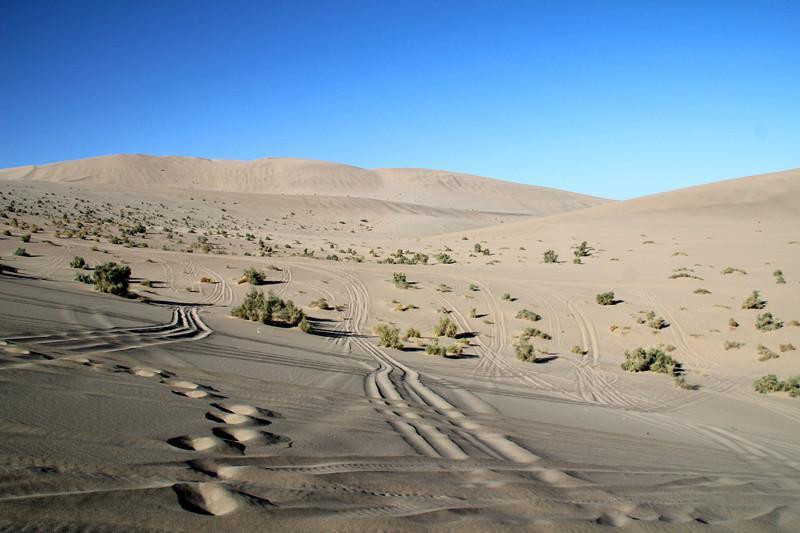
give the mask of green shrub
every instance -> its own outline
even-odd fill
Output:
[[[93,284],[93,277],[90,275],[86,273],[78,272],[75,276],[75,281],[87,284]]]
[[[232,316],[271,325],[282,323],[291,327],[299,326],[305,316],[302,310],[290,300],[284,301],[271,292],[265,297],[262,291],[253,287],[246,296],[242,304],[232,309],[231,314]]]
[[[782,390],[782,384],[775,374],[769,374],[755,380],[753,382],[754,389],[761,394],[765,394]]]
[[[734,318],[730,318],[728,322],[729,327],[732,329],[738,328],[739,324]]]
[[[473,319],[477,318],[477,309],[473,307],[473,308],[470,309],[469,317]]]
[[[267,323],[266,308],[266,301],[263,292],[252,287],[242,304],[232,309],[231,315],[235,317],[258,322]]]
[[[745,345],[744,344],[744,343],[733,341],[725,341],[724,344],[724,349],[727,351],[731,349],[738,349]]]
[[[745,275],[748,273],[746,271],[741,269],[735,268],[728,266],[720,272],[724,275],[731,274],[735,272],[738,272]]]
[[[520,334],[521,338],[528,338],[533,337],[540,338],[544,340],[551,340],[552,338],[550,335],[536,328],[527,328]]]
[[[71,260],[70,265],[70,267],[73,268],[82,269],[87,267],[87,264],[83,257],[77,256],[76,256]]]
[[[245,269],[242,277],[243,280],[252,285],[262,285],[265,280],[264,274],[252,267]]]
[[[310,302],[309,306],[318,308],[322,310],[332,310],[333,308],[328,302],[326,298],[322,297],[317,300]]]
[[[394,272],[393,275],[393,282],[396,288],[407,289],[410,285],[407,280],[406,274],[401,272]]]
[[[579,355],[584,355],[588,352],[578,345],[574,345],[571,350],[572,353]]]
[[[775,317],[769,312],[757,315],[755,323],[756,328],[761,331],[773,331],[779,329],[783,327],[783,323]]]
[[[538,321],[542,319],[541,315],[538,314],[530,310],[526,309],[520,309],[515,316],[516,319],[523,319],[533,321]]]
[[[447,354],[451,356],[458,356],[462,355],[463,351],[463,345],[459,343],[455,343],[447,347],[446,350]]]
[[[757,351],[759,355],[758,360],[762,362],[773,359],[779,358],[779,355],[774,352],[767,347],[761,344],[757,345]]]
[[[112,262],[106,262],[96,267],[94,271],[93,282],[96,290],[107,293],[123,296],[127,295],[131,271],[129,265],[122,265]]]
[[[468,285],[468,289],[471,291],[478,291],[479,289],[478,285],[474,284],[475,283],[471,283]]]
[[[446,264],[452,264],[456,262],[449,254],[442,252],[440,252],[436,254],[435,253],[434,257],[439,263]]]
[[[14,253],[15,256],[25,257],[29,257],[29,255],[25,248],[17,248]]]
[[[596,302],[601,305],[615,305],[615,295],[613,291],[607,291],[609,292],[600,293],[596,295]]]
[[[779,349],[781,352],[794,351],[796,350],[796,348],[793,344],[789,343],[787,344],[781,344],[779,345]]]
[[[539,354],[538,350],[529,342],[527,337],[523,337],[515,346],[515,351],[517,359],[523,362],[536,362]]]
[[[31,238],[31,234],[29,233],[21,236],[21,241],[25,243],[29,243]]]
[[[557,263],[558,261],[558,256],[554,250],[550,249],[549,249],[544,252],[543,257],[543,262],[546,263]]]
[[[786,282],[784,278],[783,274],[781,270],[774,270],[773,275],[776,279],[776,283],[779,284],[785,284]]]
[[[400,341],[399,328],[385,324],[379,324],[374,327],[373,331],[378,337],[378,345],[383,347],[397,349],[402,349],[404,344]]]
[[[760,296],[759,291],[754,290],[752,294],[742,303],[742,309],[764,309],[768,303],[766,301],[761,299]]]
[[[631,372],[638,372],[649,371],[659,373],[664,373],[673,376],[679,375],[682,365],[669,355],[668,355],[661,345],[647,349],[639,347],[625,352],[625,359],[621,365],[624,370]]]
[[[439,344],[438,340],[434,339],[431,343],[428,344],[425,348],[426,353],[430,355],[444,356],[447,354],[447,350],[445,346]]]
[[[511,293],[505,292],[501,297],[502,300],[506,301],[510,301],[512,298],[510,294]]]
[[[455,323],[448,317],[441,317],[438,322],[434,327],[433,332],[434,337],[438,337],[443,336],[453,338],[457,337],[457,327]]]
[[[7,229],[3,231],[3,235],[6,236],[12,236],[12,232],[11,234],[10,230]]]
[[[421,338],[421,334],[420,331],[412,327],[411,327],[409,328],[408,328],[405,334],[405,339],[417,338]]]
[[[694,294],[711,294],[711,291],[708,290],[703,288],[699,288],[694,290]]]
[[[661,317],[656,316],[655,312],[651,310],[646,313],[644,318],[639,318],[638,323],[645,324],[654,329],[658,330],[666,328],[669,324]]]

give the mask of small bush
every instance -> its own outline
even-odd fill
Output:
[[[755,290],[748,298],[743,301],[742,305],[742,309],[763,309],[767,306],[767,301],[761,299],[760,296],[759,291]]]
[[[477,309],[475,308],[471,308],[470,310],[469,317],[473,319],[477,318]]]
[[[101,292],[123,296],[127,295],[131,271],[129,265],[119,265],[113,262],[107,262],[95,267],[93,279],[95,289]]]
[[[448,346],[446,350],[448,355],[453,356],[458,356],[462,355],[463,351],[463,347],[461,343],[458,343]]]
[[[515,346],[515,351],[517,359],[523,362],[536,362],[538,357],[538,350],[529,342],[527,338],[522,338]]]
[[[761,394],[765,394],[782,390],[782,384],[775,374],[769,374],[771,375],[766,375],[753,381],[754,390]]]
[[[724,275],[733,274],[731,273],[738,272],[742,274],[745,275],[748,273],[746,271],[741,269],[735,268],[728,266],[720,272]]]
[[[479,291],[479,286],[473,283],[470,283],[468,286],[469,291]]]
[[[252,267],[245,269],[242,277],[242,282],[246,282],[252,285],[262,285],[265,280],[264,274]]]
[[[699,288],[694,290],[694,294],[711,294],[711,291],[708,290],[703,288]]]
[[[729,327],[732,329],[738,328],[739,324],[734,318],[730,318],[728,322]]]
[[[21,236],[21,241],[25,243],[29,243],[31,238],[31,234],[29,233]]]
[[[232,309],[231,315],[236,317],[271,325],[282,324],[291,327],[297,327],[305,317],[303,311],[290,300],[284,301],[271,292],[265,297],[263,292],[253,287],[246,296],[242,304]]]
[[[579,355],[584,355],[588,352],[578,345],[574,345],[571,350],[572,353]]]
[[[656,316],[655,312],[651,310],[646,313],[645,317],[638,320],[638,323],[647,325],[653,329],[657,330],[664,329],[670,325],[661,317]]]
[[[640,347],[625,352],[625,359],[621,365],[624,370],[631,372],[637,372],[648,371],[676,376],[680,373],[681,364],[665,352],[661,346],[657,346],[652,348],[646,349]]]
[[[781,352],[794,351],[796,350],[796,348],[793,344],[789,343],[787,344],[781,344],[779,345],[779,349]]]
[[[758,344],[757,351],[759,355],[758,360],[762,362],[773,359],[779,358],[779,355],[774,352],[767,347],[761,344]]]
[[[213,283],[213,282],[212,278],[205,276],[204,276],[200,278],[200,282],[206,284]]]
[[[511,301],[512,298],[510,293],[506,292],[501,296],[501,297],[502,300],[507,301]]]
[[[434,339],[431,343],[428,344],[425,348],[426,353],[430,355],[444,356],[447,354],[447,350],[445,346],[439,344],[438,340]]]
[[[544,252],[543,257],[543,262],[546,263],[557,263],[558,261],[558,256],[554,250],[550,249],[549,249]]]
[[[773,272],[773,276],[775,277],[777,285],[778,284],[785,284],[786,282],[784,278],[783,274],[781,270],[777,270]]]
[[[152,281],[147,279],[143,279],[140,281],[140,285],[144,287],[152,287]]]
[[[408,328],[405,334],[405,339],[417,338],[421,338],[421,334],[420,331],[412,327],[411,327],[409,328]]]
[[[383,347],[397,349],[402,349],[403,345],[400,339],[399,329],[393,326],[382,324],[374,326],[374,331],[378,338],[378,345]]]
[[[93,284],[93,278],[90,274],[80,272],[75,274],[75,281],[87,284]]]
[[[773,331],[779,329],[783,327],[783,323],[775,317],[769,312],[765,312],[767,313],[760,314],[756,317],[755,326],[758,330],[763,331]]]
[[[394,272],[393,275],[393,282],[396,288],[407,289],[410,285],[407,280],[406,274],[401,272]]]
[[[317,300],[310,302],[309,306],[318,308],[322,310],[332,310],[334,307],[330,306],[326,298],[322,297]]]
[[[455,323],[448,317],[441,317],[438,323],[434,326],[433,333],[434,337],[447,336],[445,337],[455,338],[457,334],[457,327]]]
[[[77,256],[75,256],[70,262],[70,266],[71,268],[82,269],[87,267],[87,264],[83,257]]]
[[[29,255],[25,248],[17,248],[14,253],[15,256],[25,257],[29,257]]]
[[[521,334],[521,338],[528,338],[533,337],[540,338],[544,340],[551,340],[552,338],[550,335],[536,328],[526,328]]]
[[[517,312],[515,319],[523,319],[533,321],[538,321],[542,319],[541,315],[538,314],[530,310],[526,309],[522,309]]]
[[[738,349],[745,345],[744,344],[744,343],[733,341],[725,341],[724,344],[724,349],[727,351],[731,349]]]
[[[597,304],[602,305],[614,305],[615,301],[615,295],[613,291],[607,291],[609,292],[600,293],[596,295],[596,300]]]

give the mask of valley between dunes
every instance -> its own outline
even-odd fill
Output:
[[[644,531],[797,531],[800,527],[800,400],[785,392],[757,393],[752,382],[770,373],[784,381],[800,371],[800,170],[737,179],[620,202],[450,172],[415,169],[365,169],[316,161],[265,159],[249,162],[126,155],[0,170],[0,482],[0,528],[11,530],[352,530],[581,531],[611,526]],[[296,304],[308,318],[310,332],[231,317],[254,286],[241,279],[249,267],[264,275],[257,289]],[[105,294],[74,278],[93,271],[70,266],[77,256],[93,267],[110,261],[131,266],[130,298]],[[674,374],[623,371],[626,350],[658,348],[682,364]],[[420,332],[402,341],[403,349],[380,346],[375,327]],[[434,327],[443,319],[455,325],[458,335],[435,340]],[[516,353],[527,344],[536,350],[537,362],[520,362]],[[760,291],[760,309],[742,309],[752,291]],[[447,357],[425,353],[431,344],[453,349]],[[599,305],[596,295],[613,290],[612,305]],[[769,312],[772,326],[758,329],[756,322]],[[547,249],[558,254],[557,262],[543,262]],[[587,253],[573,261],[583,240]]]

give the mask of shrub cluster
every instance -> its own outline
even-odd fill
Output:
[[[615,301],[615,295],[613,291],[607,291],[609,292],[600,293],[596,295],[596,302],[601,305],[614,305]]]
[[[783,322],[776,318],[769,312],[757,315],[755,323],[756,328],[761,331],[773,331],[779,329],[783,327]]]
[[[107,262],[97,266],[94,270],[93,281],[96,290],[107,293],[123,296],[127,295],[130,280],[131,270],[128,265],[122,265],[112,262]]]
[[[754,290],[748,298],[743,301],[742,306],[741,304],[742,309],[763,309],[767,306],[767,301],[761,299],[759,292],[760,291]]]
[[[398,288],[407,289],[410,285],[407,280],[406,274],[401,272],[394,272],[393,275],[393,281],[394,285]]]
[[[523,319],[533,321],[538,321],[542,319],[541,315],[538,314],[530,310],[526,309],[522,309],[517,312],[515,319]]]
[[[546,263],[557,263],[558,261],[558,256],[554,250],[550,249],[549,249],[544,252],[543,257],[543,262]]]
[[[550,335],[536,328],[526,328],[521,334],[521,338],[528,338],[533,337],[540,338],[546,340],[551,340],[552,338]]]
[[[83,257],[77,256],[75,256],[70,262],[70,266],[71,268],[82,269],[87,268],[87,264]]]
[[[523,362],[536,362],[540,353],[529,340],[529,337],[522,337],[515,346],[515,351],[517,359]]]
[[[770,374],[757,379],[753,381],[754,389],[761,394],[766,394],[772,392],[788,392],[790,397],[796,398],[800,396],[800,376],[793,376],[783,381],[779,380],[776,375]]]
[[[242,280],[252,285],[262,285],[265,280],[264,274],[252,267],[246,269],[243,273]]]
[[[373,329],[374,333],[378,336],[378,342],[379,346],[396,349],[402,349],[403,345],[400,339],[400,333],[398,328],[387,324],[378,324]]]
[[[639,372],[648,371],[667,374],[671,376],[675,376],[681,373],[681,364],[669,355],[666,352],[661,345],[647,349],[639,347],[625,352],[625,360],[621,363],[621,367],[625,370],[631,372]]]
[[[438,322],[433,329],[433,333],[434,337],[438,337],[443,336],[452,338],[456,337],[458,333],[456,324],[448,317],[441,317]]]
[[[231,311],[232,316],[271,325],[286,325],[290,327],[298,326],[305,317],[305,313],[290,300],[283,300],[270,291],[266,298],[261,290],[252,287],[242,304]]]

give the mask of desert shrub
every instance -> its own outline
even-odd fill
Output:
[[[574,345],[571,350],[572,353],[579,355],[584,355],[588,352],[578,345]]]
[[[70,267],[73,268],[82,269],[87,267],[87,264],[83,257],[77,256],[75,256],[70,262]]]
[[[139,282],[141,286],[146,287],[152,287],[152,281],[147,279],[143,279]]]
[[[3,235],[6,236],[12,236],[12,234],[10,230],[7,229],[3,231]]]
[[[674,376],[679,374],[681,365],[673,358],[665,352],[661,346],[657,346],[647,349],[639,347],[625,352],[625,359],[621,365],[624,370],[631,372],[638,372],[649,371],[659,373],[663,373]]]
[[[769,312],[757,315],[755,323],[756,328],[761,331],[773,331],[779,329],[783,327],[783,323]]]
[[[398,288],[407,289],[410,285],[407,280],[406,274],[402,272],[394,272],[393,275],[393,281],[394,285]]]
[[[669,324],[662,317],[658,317],[653,310],[647,312],[643,318],[640,317],[637,322],[641,324],[645,324],[654,329],[658,330],[666,328]]]
[[[379,324],[374,327],[374,331],[378,338],[378,342],[379,346],[396,349],[402,349],[403,345],[400,339],[399,328],[385,324]]]
[[[704,279],[700,277],[685,271],[681,271],[679,272],[675,272],[669,276],[669,279],[675,279],[686,278],[699,280],[703,280]]]
[[[738,328],[739,324],[734,318],[730,318],[728,322],[729,327],[732,329]]]
[[[551,340],[552,338],[550,335],[536,328],[526,328],[521,334],[521,338],[528,338],[533,337],[540,338],[546,340]]]
[[[699,385],[691,384],[688,383],[683,375],[673,376],[673,382],[676,387],[687,390],[695,390],[699,389]]]
[[[544,252],[543,257],[543,262],[546,263],[557,263],[558,261],[558,256],[554,250],[550,249],[549,249]]]
[[[765,394],[782,390],[782,383],[775,374],[769,374],[755,380],[753,382],[754,389],[761,394]]]
[[[212,278],[211,278],[207,276],[204,276],[200,278],[200,282],[206,284],[211,283],[213,282]]]
[[[322,297],[309,303],[309,306],[318,308],[322,310],[332,310],[333,308],[328,302],[326,298]]]
[[[474,284],[475,283],[471,283],[468,285],[468,289],[471,291],[478,291],[479,289],[478,285]]]
[[[760,343],[757,347],[757,351],[759,355],[758,360],[762,362],[773,359],[779,358],[779,355],[774,352],[767,347]]]
[[[31,238],[31,234],[30,233],[26,233],[28,234],[22,235],[20,240],[25,243],[29,243]]]
[[[235,317],[253,321],[267,323],[266,308],[266,301],[263,292],[252,287],[242,304],[232,309],[231,315]]]
[[[733,274],[731,273],[738,272],[745,275],[748,273],[746,271],[741,269],[735,268],[729,266],[724,269],[720,272],[724,275]]]
[[[506,301],[510,301],[512,298],[510,294],[511,293],[505,292],[501,297],[502,300]]]
[[[473,307],[473,308],[470,309],[469,317],[473,319],[477,318],[477,309]]]
[[[475,253],[480,253],[482,252],[482,248],[480,243],[475,243],[473,248]]]
[[[522,338],[515,346],[515,351],[517,359],[523,362],[536,362],[538,357],[538,350],[529,342],[527,338]]]
[[[516,319],[523,319],[533,321],[538,321],[542,319],[541,315],[538,314],[530,310],[526,309],[520,309],[515,316]]]
[[[731,349],[738,349],[745,345],[744,344],[744,343],[733,341],[725,341],[724,344],[724,349],[727,351]]]
[[[796,326],[794,327],[800,326],[800,321],[794,319],[789,321],[789,326]]]
[[[614,305],[615,301],[615,295],[613,291],[607,291],[609,292],[600,293],[596,295],[596,302],[601,305]]]
[[[455,356],[457,356],[462,355],[463,351],[463,345],[459,343],[449,345],[446,350],[448,355]]]
[[[122,296],[127,295],[131,271],[129,265],[120,265],[113,262],[106,262],[96,267],[94,271],[93,281],[96,290],[103,292]]]
[[[75,281],[87,284],[93,284],[93,277],[90,275],[86,273],[78,272],[80,273],[76,273],[75,278],[74,276]]]
[[[436,337],[444,336],[452,338],[455,338],[457,334],[457,326],[450,318],[445,316],[440,318],[438,322],[433,329],[433,335]]]
[[[787,344],[781,344],[779,345],[779,349],[781,352],[794,351],[796,350],[796,348],[793,344],[789,343]]]
[[[785,284],[786,282],[784,278],[783,274],[781,270],[775,270],[773,273],[774,278],[775,277],[777,285],[778,284]]]
[[[405,339],[417,338],[421,338],[421,334],[420,331],[412,327],[411,327],[409,328],[408,328],[405,334]]]
[[[244,281],[252,285],[262,285],[265,280],[264,274],[252,267],[251,267],[244,270],[242,278]]]
[[[14,253],[15,256],[25,257],[29,257],[29,255],[26,249],[24,248],[17,248]]]
[[[748,298],[743,301],[742,305],[742,309],[763,309],[767,306],[767,301],[761,299],[759,291],[754,290]]]
[[[439,252],[434,255],[434,257],[439,263],[446,264],[452,264],[456,262],[450,255],[444,252]]]
[[[694,294],[711,294],[711,291],[708,290],[703,288],[699,288],[694,290]]]
[[[439,292],[445,293],[452,292],[452,288],[446,284],[442,283],[440,283],[435,290]]]
[[[430,355],[445,356],[447,352],[447,350],[445,346],[439,344],[438,340],[434,339],[431,343],[428,344],[425,348],[426,353]]]

